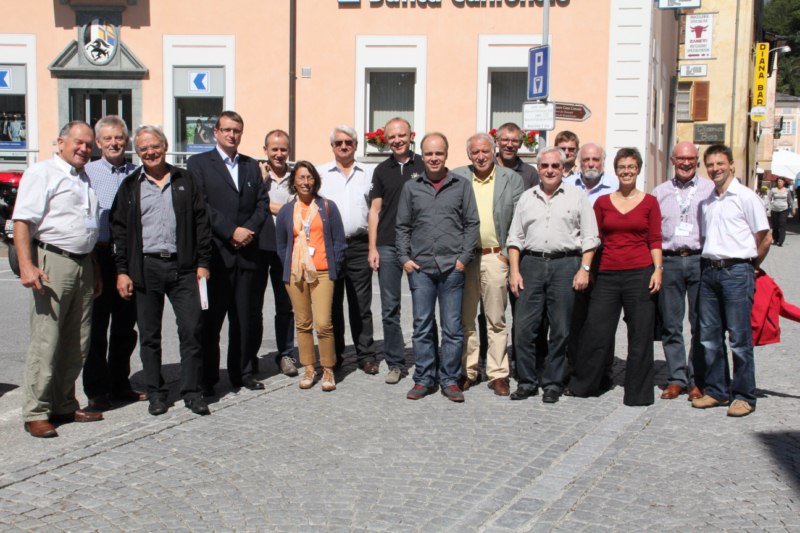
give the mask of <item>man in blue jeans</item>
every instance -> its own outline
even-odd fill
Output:
[[[398,116],[389,120],[384,129],[384,136],[392,153],[386,160],[377,166],[373,174],[370,196],[370,209],[368,219],[369,253],[369,264],[378,274],[380,289],[384,337],[383,352],[388,371],[384,381],[388,384],[396,384],[401,379],[405,364],[405,346],[400,321],[401,305],[401,284],[403,268],[398,259],[395,245],[396,235],[395,229],[398,201],[404,185],[408,180],[423,173],[424,167],[421,157],[411,150],[412,131],[408,121]]]
[[[434,330],[434,313],[437,300],[440,308],[440,322],[442,327],[439,376],[442,393],[451,401],[464,402],[464,396],[457,384],[461,371],[461,356],[463,345],[461,314],[464,279],[464,270],[473,258],[479,232],[479,221],[475,198],[470,180],[449,172],[445,165],[448,153],[448,141],[442,133],[429,133],[422,139],[421,146],[425,173],[406,182],[401,193],[397,213],[396,242],[397,254],[408,276],[411,290],[414,322],[413,351],[415,361],[414,386],[407,394],[407,399],[418,400],[436,390]]]
[[[704,161],[709,178],[714,182],[715,192],[701,204],[703,245],[699,314],[701,342],[705,350],[706,370],[704,396],[692,401],[692,406],[701,409],[729,405],[727,416],[742,417],[752,413],[756,407],[754,358],[750,318],[755,285],[755,271],[768,253],[772,238],[764,209],[757,195],[734,177],[733,157],[729,147],[715,143],[704,152]],[[733,359],[733,378],[729,388],[726,382],[726,357],[724,343],[725,330],[727,330]]]

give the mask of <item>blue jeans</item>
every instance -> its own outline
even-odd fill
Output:
[[[705,371],[704,356],[698,329],[698,307],[701,272],[699,255],[685,257],[677,256],[665,256],[663,262],[663,280],[658,302],[662,320],[662,343],[668,370],[668,384],[676,384],[685,388],[697,384],[702,390]],[[687,300],[691,337],[688,359],[683,330],[683,325]]]
[[[439,379],[442,387],[456,385],[461,372],[461,357],[463,345],[463,334],[461,314],[464,280],[464,273],[453,269],[446,273],[429,274],[421,271],[412,271],[408,277],[412,298],[414,329],[412,339],[415,364],[414,382],[430,388],[434,386],[436,381],[436,351],[434,330],[435,326],[434,316],[437,300],[440,308],[440,321],[442,329],[439,371]]]
[[[575,293],[572,286],[573,279],[580,266],[580,257],[568,257],[552,260],[523,255],[520,264],[520,271],[525,285],[517,300],[515,340],[519,389],[533,389],[537,386],[561,393],[566,365],[566,351],[570,333],[570,321],[572,314]],[[549,333],[549,347],[544,362],[544,366],[537,375],[536,361],[539,356],[537,338],[542,333],[539,326],[545,311],[550,324]]]
[[[754,267],[748,263],[742,263],[721,269],[708,267],[703,269],[700,288],[699,320],[701,342],[705,350],[705,360],[707,365],[705,394],[722,401],[733,399],[743,400],[752,405],[756,405],[755,388],[755,369],[750,318],[755,288]],[[727,329],[733,360],[733,378],[729,390],[726,384],[726,355],[724,343],[724,334]]]
[[[405,364],[404,342],[401,324],[401,283],[403,275],[403,269],[397,257],[395,246],[377,246],[380,259],[380,267],[378,271],[379,280],[384,338],[383,350],[386,363],[389,368],[404,368]]]

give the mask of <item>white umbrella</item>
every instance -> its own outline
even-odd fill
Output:
[[[771,165],[771,171],[774,176],[782,176],[794,180],[800,173],[800,154],[787,151],[778,151],[773,153],[773,157]]]

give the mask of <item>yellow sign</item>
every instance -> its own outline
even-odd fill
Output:
[[[756,46],[754,74],[752,91],[753,93],[753,107],[765,107],[767,104],[767,85],[768,65],[769,43],[759,42]]]

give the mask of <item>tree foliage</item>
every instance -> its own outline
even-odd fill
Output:
[[[800,0],[768,0],[765,5],[763,23],[765,31],[780,35],[792,49],[790,53],[780,56],[778,62],[778,68],[777,91],[795,96],[800,96]]]

